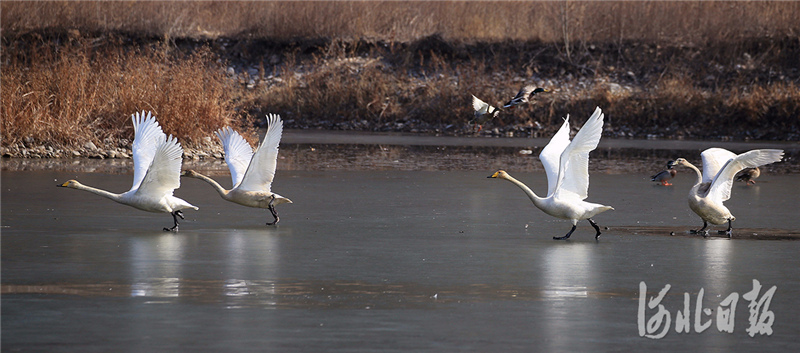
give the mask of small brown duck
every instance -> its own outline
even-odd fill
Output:
[[[651,181],[661,182],[660,183],[665,186],[669,186],[674,185],[668,182],[676,176],[677,172],[674,168],[674,165],[672,161],[667,163],[667,169],[662,171],[651,177]]]
[[[750,168],[743,170],[736,175],[735,181],[742,181],[746,183],[746,185],[754,184],[756,183],[754,179],[758,178],[760,175],[760,169],[757,167],[753,168]]]

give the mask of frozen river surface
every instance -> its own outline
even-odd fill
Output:
[[[608,227],[597,242],[589,224],[583,221],[568,242],[551,240],[568,232],[570,223],[553,219],[535,208],[517,187],[505,181],[486,178],[493,170],[483,172],[399,171],[279,171],[272,189],[295,202],[278,208],[282,220],[278,226],[265,227],[269,212],[224,202],[206,183],[185,179],[176,194],[200,207],[199,211],[187,210],[179,234],[160,231],[172,223],[170,215],[141,212],[85,192],[54,187],[70,178],[119,193],[130,188],[130,175],[47,171],[2,173],[2,351],[97,352],[210,351],[342,352],[567,351],[800,351],[800,242],[792,240],[755,240],[748,237],[796,237],[800,231],[797,196],[800,182],[796,175],[763,175],[756,186],[735,185],[728,205],[735,216],[734,239],[702,238],[685,234],[702,223],[685,204],[691,178],[684,172],[671,188],[653,185],[645,175],[593,173],[588,200],[617,208],[594,217],[601,227]],[[542,194],[547,183],[542,172],[519,172],[514,175]],[[228,187],[230,177],[221,175],[214,177]],[[763,287],[753,297],[754,279]],[[640,286],[646,286],[646,296],[640,299]],[[669,285],[663,298],[655,298]]]

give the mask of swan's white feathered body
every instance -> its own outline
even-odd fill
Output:
[[[600,213],[614,208],[612,207],[584,201],[588,196],[589,177],[588,172],[588,163],[589,153],[596,148],[601,137],[604,116],[599,106],[576,135],[572,141],[569,140],[569,116],[564,122],[561,127],[541,153],[539,157],[543,164],[546,172],[548,183],[548,195],[543,198],[537,196],[531,189],[502,170],[495,173],[489,177],[508,180],[522,188],[532,201],[534,205],[549,215],[559,218],[571,220],[573,225],[572,229],[565,237],[556,237],[556,239],[564,239],[569,237],[574,230],[579,220],[589,220],[597,232],[596,236],[600,235],[599,227],[590,218]]]
[[[703,228],[693,232],[707,234],[706,228],[708,223],[719,225],[727,222],[729,226],[726,232],[730,237],[730,222],[736,219],[722,202],[730,199],[732,184],[737,173],[746,168],[753,168],[780,161],[783,155],[783,150],[769,149],[752,150],[748,152],[737,155],[727,150],[719,148],[711,148],[702,152],[703,172],[683,158],[678,158],[673,164],[685,166],[696,171],[697,179],[695,184],[690,190],[688,197],[689,206],[704,222]]]
[[[186,171],[181,175],[197,178],[205,181],[212,185],[225,200],[250,207],[270,209],[276,221],[268,225],[277,223],[279,219],[273,206],[285,203],[292,203],[292,201],[271,191],[271,185],[273,181],[277,165],[278,149],[282,133],[283,125],[279,115],[271,114],[267,117],[267,131],[263,140],[254,152],[244,138],[230,127],[226,127],[215,132],[223,146],[225,154],[225,160],[230,170],[233,187],[229,190],[225,189],[212,179],[191,170]]]
[[[180,186],[180,178],[181,160],[183,152],[181,145],[173,136],[166,136],[151,113],[144,112],[132,114],[135,135],[132,148],[134,167],[134,175],[132,188],[128,191],[121,194],[117,194],[84,185],[74,180],[67,181],[60,186],[88,191],[110,199],[117,202],[145,211],[171,213],[175,221],[173,228],[164,230],[177,230],[177,217],[183,217],[179,210],[190,208],[197,210],[198,208],[173,195],[174,190]]]

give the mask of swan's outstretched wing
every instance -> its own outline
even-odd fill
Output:
[[[721,148],[710,148],[703,151],[701,155],[703,166],[703,174],[702,182],[705,183],[713,181],[716,176],[725,164],[731,159],[735,158],[737,154]]]
[[[177,139],[171,136],[157,145],[155,151],[153,159],[140,186],[136,192],[137,195],[146,195],[151,197],[158,198],[168,195],[172,195],[174,190],[180,186],[180,174],[183,150]]]
[[[706,197],[720,203],[729,199],[734,177],[738,172],[746,168],[753,168],[780,161],[783,156],[783,150],[771,149],[761,149],[759,150],[753,150],[736,156],[728,161],[722,168],[713,180]]]
[[[563,197],[569,194],[573,194],[581,200],[588,198],[588,187],[589,183],[588,166],[589,153],[597,147],[601,138],[604,115],[598,106],[593,114],[587,121],[561,155],[558,181],[555,192],[555,197]]]
[[[134,176],[131,191],[135,190],[139,188],[151,164],[156,153],[157,148],[161,142],[165,141],[166,136],[157,122],[154,116],[149,112],[143,112],[132,114],[132,118],[135,136],[132,146],[132,150],[134,166]]]
[[[548,189],[547,196],[550,197],[554,193],[558,179],[560,157],[562,153],[570,143],[569,136],[570,132],[569,123],[569,115],[568,115],[561,127],[546,146],[541,150],[539,157],[544,167],[546,173],[548,184]]]
[[[274,114],[267,115],[267,123],[268,127],[264,139],[255,152],[247,170],[239,187],[240,190],[249,191],[271,191],[271,184],[273,180],[276,169],[278,153],[278,148],[282,133],[283,125],[280,115]]]
[[[224,158],[230,170],[232,179],[232,187],[235,188],[242,180],[252,159],[253,153],[252,149],[245,139],[238,133],[228,126],[215,132],[215,134],[220,140],[224,149]]]

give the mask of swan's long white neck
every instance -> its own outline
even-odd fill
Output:
[[[697,176],[697,180],[695,184],[696,185],[701,184],[702,182],[702,174],[700,170],[696,167],[690,163],[686,161],[685,161],[681,164],[683,165],[694,170]]]
[[[198,179],[202,180],[210,184],[223,198],[227,198],[230,191],[225,189],[219,184],[214,180],[204,175],[194,172],[194,174],[192,175],[187,175],[189,176]]]
[[[513,183],[523,190],[526,194],[529,197],[536,207],[543,209],[544,205],[544,199],[538,196],[528,187],[523,183],[509,175],[507,173],[501,177]]]
[[[123,195],[114,193],[104,190],[84,185],[76,182],[72,187],[76,189],[87,191],[94,194],[104,197],[117,202],[121,202],[122,196]]]

